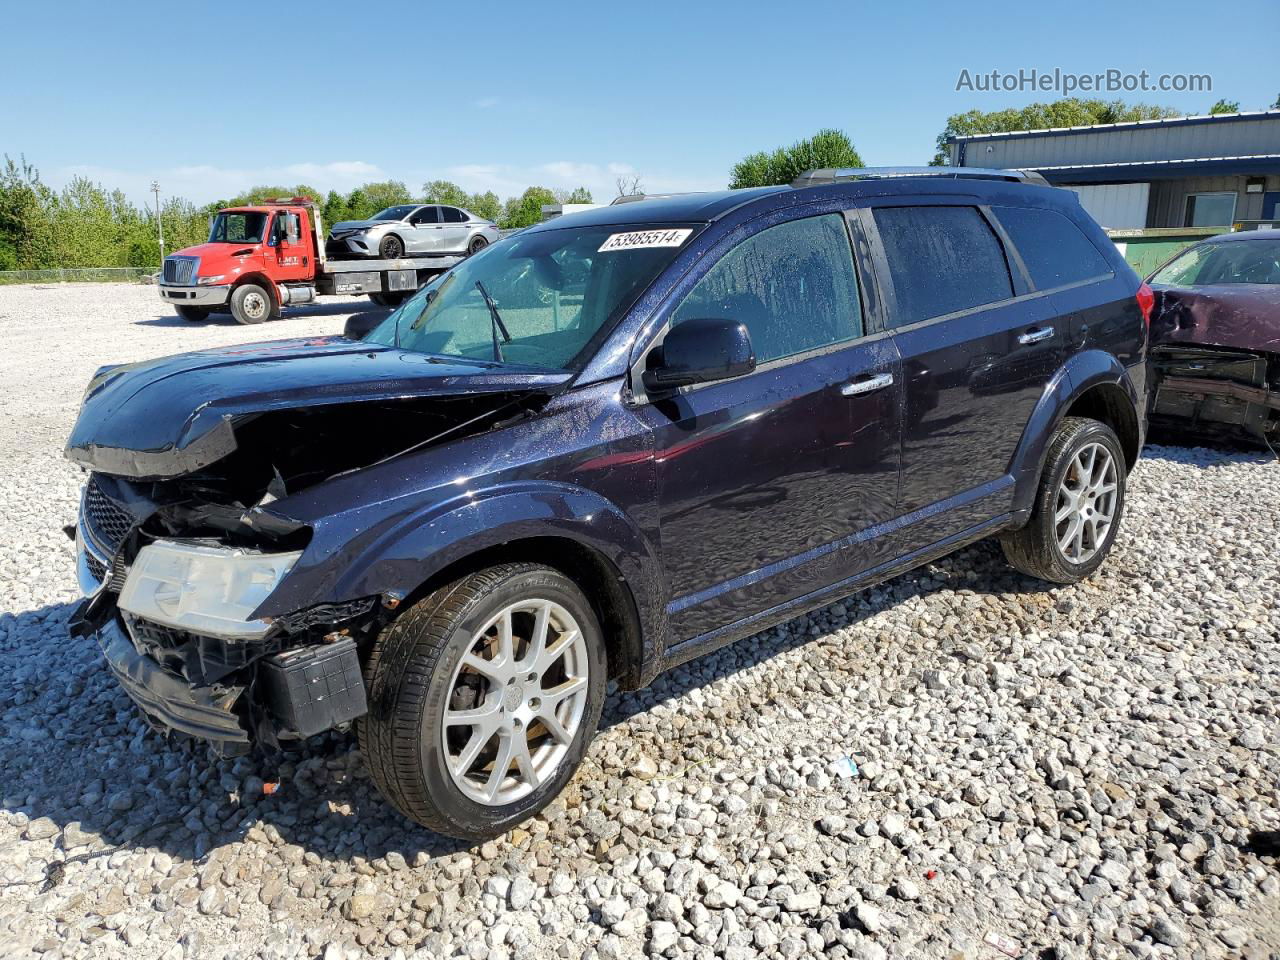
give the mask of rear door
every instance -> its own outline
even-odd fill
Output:
[[[691,318],[725,317],[745,323],[751,334],[759,366],[749,375],[687,389],[641,408],[655,438],[662,551],[672,593],[669,614],[678,639],[688,639],[811,592],[874,564],[878,556],[877,526],[893,520],[897,495],[901,372],[890,337],[868,328],[852,261],[847,223],[839,212],[778,223],[709,253],[697,269],[703,275],[666,317],[673,324]]]
[[[986,209],[973,202],[922,198],[911,204],[896,199],[863,212],[879,275],[887,282],[885,314],[904,367],[904,411],[900,513],[910,520],[902,529],[901,552],[911,552],[962,532],[1009,510],[1014,486],[1009,465],[1037,400],[1064,358],[1065,333],[1055,324],[1049,298],[1033,296],[1021,265],[1008,259],[997,225]]]
[[[1052,305],[1053,323],[1062,333],[1071,352],[1082,350],[1089,344],[1105,344],[1115,348],[1116,344],[1133,339],[1132,297],[1130,289],[1121,283],[1110,291],[1099,287],[1117,276],[1108,261],[1081,229],[1066,216],[1045,208],[996,206],[992,211],[1027,271],[1034,289],[1048,297]],[[1126,351],[1115,349],[1122,356]]]
[[[469,230],[466,224],[466,215],[456,207],[442,206],[440,210],[441,214],[442,228],[440,232],[442,238],[439,253],[455,253],[464,251],[467,245]]]

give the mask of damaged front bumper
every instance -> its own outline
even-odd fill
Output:
[[[1229,439],[1272,445],[1280,438],[1280,357],[1273,354],[1210,346],[1181,344],[1156,346],[1151,352],[1153,397],[1148,409],[1152,428],[1208,440]]]
[[[249,731],[235,708],[246,687],[237,684],[227,685],[193,686],[184,679],[167,671],[154,659],[139,652],[114,616],[98,630],[95,636],[110,669],[126,692],[151,720],[162,728],[213,742],[227,753],[245,753],[250,743]]]

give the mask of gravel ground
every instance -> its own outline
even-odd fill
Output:
[[[1249,848],[1250,831],[1280,828],[1280,606],[1280,467],[1264,455],[1152,446],[1133,477],[1125,527],[1111,559],[1091,582],[1052,591],[1008,571],[995,545],[983,544],[676,670],[640,693],[613,696],[579,777],[543,815],[500,839],[471,849],[407,824],[376,796],[351,737],[318,737],[289,758],[278,793],[266,796],[251,762],[216,762],[150,733],[84,641],[69,641],[64,627],[75,596],[70,545],[57,529],[73,519],[79,475],[58,456],[84,383],[97,365],[218,343],[337,330],[357,301],[323,306],[264,328],[183,324],[159,305],[150,287],[0,287],[0,454],[0,717],[0,957],[447,957],[827,957],[877,958],[1274,957],[1280,954],[1280,877],[1276,858]]]

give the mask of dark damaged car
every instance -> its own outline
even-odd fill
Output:
[[[1280,231],[1253,231],[1216,236],[1187,248],[1153,273],[1149,280],[1157,300],[1152,326],[1153,400],[1150,407],[1151,427],[1194,438],[1229,440],[1273,446],[1280,440]]]
[[[209,350],[99,371],[89,386],[66,453],[89,471],[76,533],[84,601],[74,629],[96,638],[112,671],[157,727],[208,740],[223,754],[264,749],[354,722],[373,779],[398,810],[433,829],[468,839],[496,835],[543,807],[570,779],[595,732],[608,680],[636,689],[665,669],[993,534],[1017,569],[1056,583],[1074,582],[1098,569],[1120,529],[1126,479],[1143,443],[1148,292],[1070,193],[979,170],[933,176],[821,171],[787,186],[616,205],[542,224],[495,244],[435,279],[368,333]]]

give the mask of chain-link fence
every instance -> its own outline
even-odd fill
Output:
[[[34,270],[8,270],[0,271],[0,284],[59,282],[137,282],[154,277],[156,271],[134,267],[86,267],[84,268],[65,268]]]

